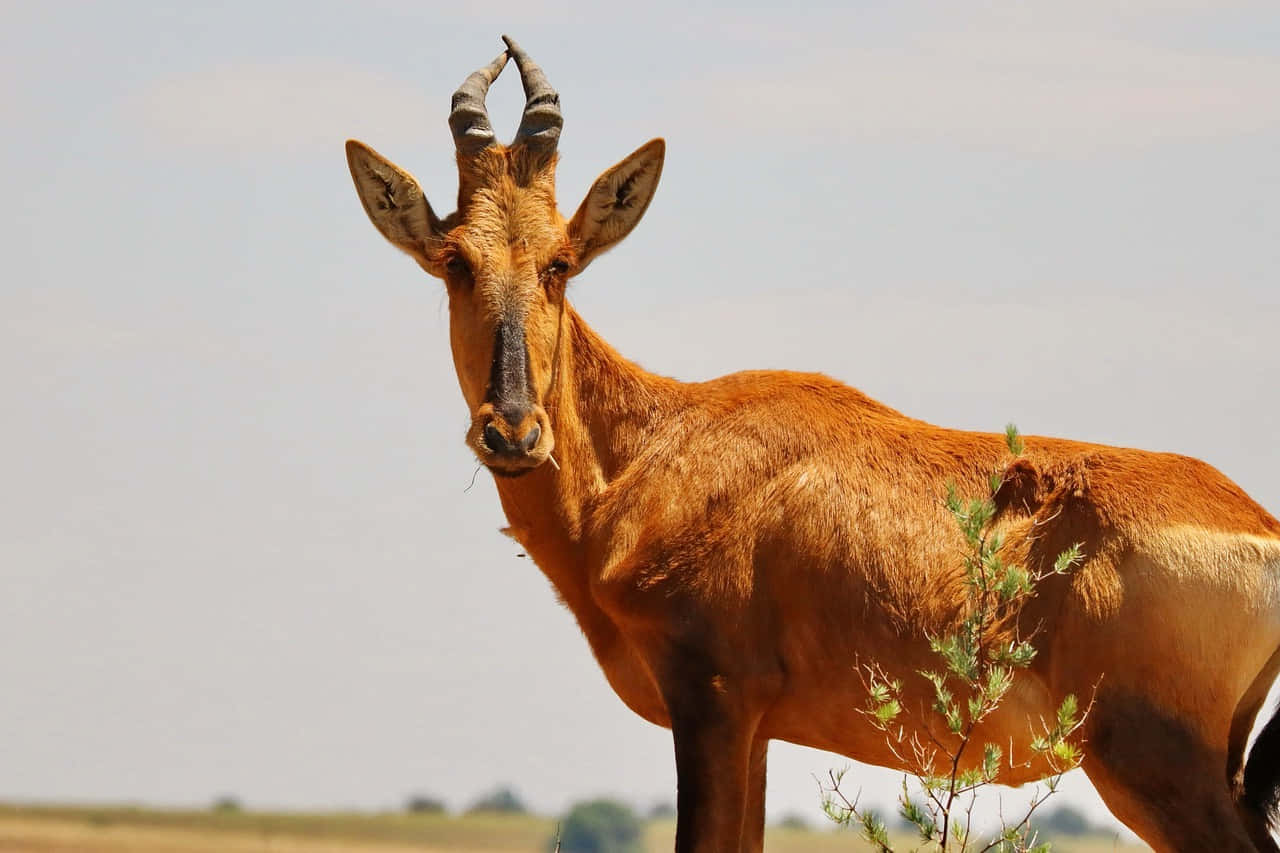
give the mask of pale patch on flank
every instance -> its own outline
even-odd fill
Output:
[[[1161,529],[1141,544],[1148,556],[1173,577],[1190,582],[1208,582],[1221,589],[1236,593],[1255,611],[1275,612],[1280,601],[1280,539],[1210,530],[1192,525],[1180,525]]]

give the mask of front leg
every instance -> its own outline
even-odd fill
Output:
[[[754,736],[761,716],[748,700],[742,684],[704,664],[694,653],[669,668],[663,688],[672,726],[678,779],[676,853],[732,853],[743,850],[759,850],[763,823],[763,753]],[[753,781],[761,787],[759,794],[750,793]],[[748,804],[761,814],[748,814]]]
[[[680,853],[757,853],[763,842],[766,739],[756,739],[762,720],[785,686],[785,674],[777,648],[771,600],[751,596],[752,566],[737,564],[723,556],[700,554],[703,563],[696,563],[688,556],[668,560],[648,551],[619,559],[593,581],[592,594],[646,667],[663,705],[663,721],[672,728],[678,777],[676,851]],[[693,582],[707,577],[721,579],[714,583]]]
[[[748,769],[747,797],[742,838],[740,848],[743,853],[762,853],[764,846],[766,776],[768,738],[757,737],[753,740]]]

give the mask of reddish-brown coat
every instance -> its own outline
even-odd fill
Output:
[[[765,748],[776,737],[892,767],[899,761],[859,712],[867,696],[854,666],[873,660],[907,683],[907,703],[926,703],[926,683],[913,673],[935,664],[924,637],[952,624],[964,607],[963,542],[941,502],[950,481],[964,494],[982,495],[993,472],[1003,471],[998,518],[1010,557],[1042,569],[1070,544],[1081,544],[1085,562],[1072,576],[1046,579],[1024,617],[1037,630],[1038,658],[978,736],[1026,756],[1030,734],[1067,693],[1097,698],[1087,726],[1086,770],[1113,811],[1158,849],[1273,850],[1262,812],[1242,795],[1245,740],[1280,661],[1280,523],[1217,471],[1197,459],[1048,438],[1028,438],[1026,454],[1009,468],[1002,436],[945,429],[909,418],[826,376],[752,371],[692,385],[653,375],[619,356],[565,301],[566,281],[635,226],[656,189],[664,148],[656,139],[602,175],[571,221],[555,208],[554,156],[496,145],[459,159],[459,211],[437,219],[412,177],[360,143],[348,143],[349,165],[364,207],[382,234],[448,285],[454,365],[473,420],[467,443],[493,472],[511,536],[523,545],[575,616],[613,690],[640,716],[673,729],[679,781],[678,851],[759,850],[763,842]],[[495,328],[518,318],[527,350],[528,404],[507,423],[489,392]],[[516,439],[536,424],[539,440],[522,458],[495,454],[485,439],[487,426]],[[1017,784],[1045,768],[1007,774]]]

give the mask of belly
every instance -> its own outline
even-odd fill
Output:
[[[847,677],[836,676],[821,682],[792,682],[760,723],[763,736],[840,754],[853,760],[911,773],[926,771],[941,772],[950,766],[952,754],[961,746],[959,740],[946,734],[946,721],[933,707],[933,686],[913,670],[903,677],[902,710],[892,725],[882,731],[868,714],[868,689],[852,666],[844,668]],[[1019,785],[1042,778],[1053,770],[1034,755],[1029,745],[1055,718],[1056,706],[1041,678],[1029,669],[1018,672],[1001,705],[973,730],[962,752],[961,770],[979,764],[986,743],[998,744],[1003,756],[999,781],[1003,784]],[[964,695],[956,686],[952,689],[959,697]]]

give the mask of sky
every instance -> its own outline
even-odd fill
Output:
[[[462,443],[469,418],[451,366],[443,288],[374,232],[354,195],[341,146],[358,137],[417,175],[437,211],[451,211],[457,178],[446,120],[451,92],[512,34],[543,67],[562,98],[561,209],[572,212],[597,174],[655,135],[669,143],[662,184],[641,226],[572,285],[569,298],[599,333],[650,370],[694,381],[745,368],[823,370],[908,414],[947,426],[1052,435],[1201,456],[1221,469],[1275,514],[1280,504],[1280,8],[1272,1],[1158,0],[1001,3],[687,4],[317,2],[3,3],[0,57],[4,207],[0,207],[0,471],[0,799],[203,804],[230,792],[252,806],[393,808],[415,791],[442,796],[453,809],[504,783],[544,812],[605,791],[644,807],[675,798],[670,735],[633,716],[610,692],[570,615],[508,538],[492,484]],[[778,743],[770,752],[769,811],[821,820],[815,778],[847,760]],[[493,85],[488,108],[501,138],[513,134],[524,98],[510,73]],[[887,804],[900,777],[857,765],[847,779]],[[1062,801],[1106,815],[1084,778],[1070,779]]]

